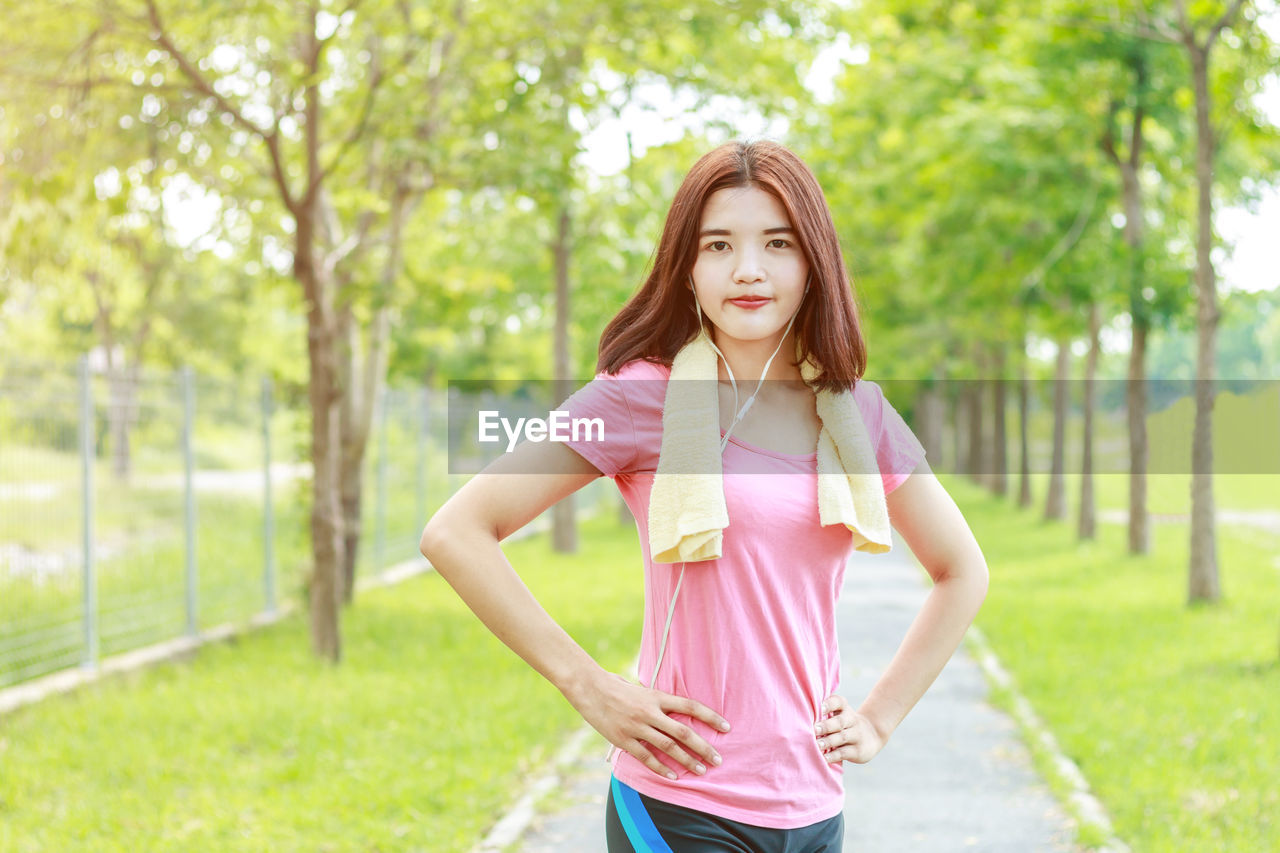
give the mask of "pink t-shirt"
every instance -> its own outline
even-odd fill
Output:
[[[723,453],[724,489],[729,521],[720,559],[687,563],[655,689],[699,700],[731,722],[731,732],[721,733],[699,721],[678,715],[717,750],[724,761],[701,777],[657,753],[679,775],[675,781],[660,777],[626,752],[616,751],[614,773],[620,781],[653,798],[758,826],[793,829],[833,817],[843,809],[842,766],[825,761],[814,733],[821,701],[838,690],[840,669],[835,613],[845,567],[853,551],[850,532],[842,525],[818,525],[816,453],[788,454],[756,447],[733,437]],[[568,445],[614,481],[637,521],[645,568],[645,612],[639,661],[640,680],[649,684],[681,564],[651,563],[648,539],[648,504],[661,446],[663,401],[670,368],[636,359],[612,375],[601,373],[560,407],[572,416],[603,419],[604,440],[571,440]],[[886,494],[903,482],[924,456],[923,447],[874,382],[860,380],[853,395],[874,444]]]

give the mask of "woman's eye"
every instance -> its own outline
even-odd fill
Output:
[[[714,251],[723,251],[724,248],[727,248],[727,243],[724,241],[714,241],[707,246]]]
[[[789,241],[784,239],[778,238],[771,241],[769,245],[773,246],[780,249],[784,248],[788,248],[790,245]]]

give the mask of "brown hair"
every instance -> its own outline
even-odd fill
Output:
[[[851,389],[866,370],[867,353],[851,283],[845,266],[829,207],[813,172],[792,151],[773,141],[738,141],[721,145],[700,158],[682,182],[669,209],[650,274],[641,287],[602,331],[596,371],[614,374],[627,362],[640,358],[669,366],[677,352],[697,335],[699,327],[693,295],[685,283],[696,259],[700,221],[707,199],[719,189],[754,186],[776,197],[787,212],[811,269],[812,284],[795,321],[800,359],[812,356],[821,369],[814,385],[832,391]]]

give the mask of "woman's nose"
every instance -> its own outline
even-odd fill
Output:
[[[763,266],[757,254],[749,250],[740,254],[734,267],[734,281],[745,283],[760,280],[764,276]]]

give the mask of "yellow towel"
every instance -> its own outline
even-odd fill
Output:
[[[705,332],[683,347],[674,358],[664,403],[662,440],[658,467],[649,501],[649,541],[652,561],[662,563],[711,560],[722,556],[722,532],[730,523],[724,498],[721,466],[718,393],[714,390],[718,372],[718,358]],[[851,531],[855,550],[880,554],[891,550],[891,537],[883,486],[873,447],[851,392],[816,391],[816,411],[822,423],[817,444],[819,522],[823,526],[842,523]],[[805,382],[811,383],[819,370],[810,360],[799,365]]]

